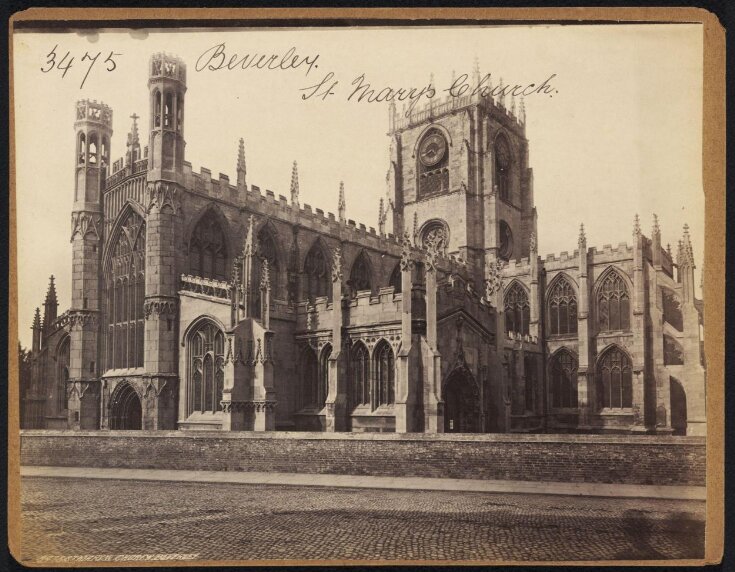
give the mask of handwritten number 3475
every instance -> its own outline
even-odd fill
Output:
[[[56,52],[58,44],[47,54],[46,66],[42,67],[40,71],[44,73],[48,73],[55,69],[62,72],[62,78],[64,78],[73,65],[75,59],[68,50],[60,60]],[[91,54],[86,51],[79,61],[82,63],[89,61],[88,67],[80,85],[80,89],[82,89],[92,69],[102,54],[102,51],[95,54]],[[110,51],[109,55],[101,62],[105,67],[106,71],[111,72],[115,70],[117,65],[113,57],[123,55]]]

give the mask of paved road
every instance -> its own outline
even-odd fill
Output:
[[[476,492],[309,488],[284,486],[24,477],[22,481],[22,559],[36,562],[102,560],[169,559],[236,560],[407,560],[577,560],[702,558],[704,538],[704,502],[481,493]]]

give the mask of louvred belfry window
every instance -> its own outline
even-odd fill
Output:
[[[552,287],[549,293],[548,302],[548,307],[549,333],[552,335],[577,334],[577,302],[576,295],[572,286],[565,278],[561,278]]]
[[[495,178],[494,183],[501,199],[507,202],[511,200],[510,185],[511,155],[509,145],[505,136],[501,134],[496,138],[495,145]]]
[[[516,282],[509,289],[506,293],[504,303],[506,332],[527,335],[529,334],[530,310],[528,299],[528,295],[521,285]]]
[[[220,224],[215,215],[210,211],[198,222],[192,234],[189,247],[189,256],[190,274],[201,277],[218,280],[224,280],[228,279],[226,268],[227,251],[225,237]]]
[[[610,272],[604,279],[598,290],[597,299],[598,325],[600,331],[617,331],[630,329],[630,300],[628,290],[625,282],[621,276],[616,272]]]
[[[222,409],[221,405],[224,381],[224,334],[213,322],[204,321],[188,336],[189,358],[189,402],[188,413],[199,412],[215,412]]]
[[[106,369],[126,369],[144,367],[144,309],[145,287],[145,224],[142,218],[131,211],[123,223],[112,250],[112,255],[106,277],[106,314],[107,324],[106,347]]]

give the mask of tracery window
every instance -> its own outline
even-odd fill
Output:
[[[359,291],[371,290],[371,275],[369,263],[367,256],[363,250],[357,257],[353,263],[348,284],[352,297]]]
[[[366,405],[370,405],[371,401],[369,370],[369,354],[366,347],[363,343],[359,342],[353,346],[351,359],[352,373],[352,406]]]
[[[598,324],[600,331],[610,331],[629,330],[630,326],[630,302],[628,290],[625,281],[618,273],[613,271],[606,276],[598,289],[597,298]]]
[[[190,274],[201,277],[218,280],[227,280],[226,268],[227,250],[225,237],[220,223],[213,212],[209,211],[198,222],[192,234],[189,246],[189,256]]]
[[[513,251],[513,236],[511,228],[506,222],[501,220],[499,226],[499,245],[498,252],[500,257],[504,260],[508,260],[511,258]]]
[[[448,191],[449,189],[448,146],[445,137],[439,130],[431,129],[422,139],[418,149],[417,171],[418,175],[418,192],[421,197],[428,196]]]
[[[279,264],[275,239],[270,227],[266,226],[258,233],[257,266],[257,276],[254,300],[254,306],[256,309],[256,314],[260,312],[261,306],[261,297],[260,284],[262,275],[263,261],[267,260],[268,264],[271,298],[272,299],[277,292],[279,271]]]
[[[189,348],[189,373],[190,377],[189,390],[189,414],[196,412],[214,412],[222,410],[221,405],[224,381],[224,334],[212,321],[203,321],[189,336],[188,344]]]
[[[535,411],[535,397],[537,374],[537,364],[536,359],[532,356],[526,355],[524,359],[525,385],[525,409],[532,412]]]
[[[57,413],[63,413],[67,408],[67,384],[69,377],[70,353],[70,339],[67,335],[60,345],[57,355],[57,378],[57,404],[56,409]]]
[[[447,225],[443,221],[435,220],[426,225],[422,232],[421,243],[424,248],[429,249],[433,249],[440,253],[444,254],[449,246],[449,237]]]
[[[328,296],[330,280],[330,266],[327,260],[324,250],[318,242],[311,249],[308,254],[305,261],[304,271],[306,275],[306,294],[308,298],[312,299],[319,297]]]
[[[396,264],[391,274],[389,282],[389,286],[393,286],[394,290],[394,293],[402,293],[402,279],[400,267],[400,264]]]
[[[317,404],[318,408],[324,408],[329,391],[329,359],[331,355],[332,348],[331,345],[327,344],[322,351],[320,363],[318,395]]]
[[[506,202],[510,201],[510,181],[511,159],[510,147],[507,138],[502,133],[495,139],[495,178],[494,183],[501,199]]]
[[[526,291],[517,281],[506,291],[504,303],[505,315],[505,328],[507,333],[518,333],[522,335],[528,335],[529,331],[530,313],[530,308]]]
[[[557,408],[578,408],[578,398],[577,361],[569,351],[565,350],[560,350],[552,359],[550,367],[552,402],[552,407]]]
[[[376,406],[395,404],[395,364],[393,350],[387,342],[383,341],[378,346],[375,351],[375,384]]]
[[[577,301],[575,292],[572,286],[566,278],[560,278],[552,287],[548,294],[549,328],[550,335],[565,334],[576,334],[578,325],[577,320]]]
[[[106,348],[106,369],[136,368],[144,366],[144,309],[145,287],[145,224],[142,218],[133,212],[129,212],[123,224],[112,250],[112,255],[106,281],[106,311],[107,325]]]
[[[601,408],[632,408],[632,372],[630,360],[627,354],[617,347],[613,347],[606,351],[599,361],[597,374],[598,382],[598,391]]]
[[[300,364],[301,366],[301,373],[303,381],[301,400],[301,406],[304,407],[316,406],[318,402],[319,370],[317,357],[313,349],[307,346],[303,351]]]

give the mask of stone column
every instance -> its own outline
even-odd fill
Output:
[[[396,432],[401,433],[412,432],[414,428],[415,390],[411,381],[412,372],[411,359],[413,354],[412,321],[412,271],[414,267],[411,250],[411,237],[405,232],[403,242],[403,249],[400,263],[401,273],[402,300],[401,323],[401,347],[396,360],[396,395],[395,412]]]
[[[343,274],[341,249],[337,247],[333,252],[332,273],[332,350],[328,362],[328,381],[329,385],[325,408],[326,408],[326,431],[331,432],[347,431],[347,406],[345,357],[342,352],[343,300]]]
[[[643,253],[645,240],[641,232],[638,216],[636,214],[634,227],[633,286],[633,308],[631,326],[633,334],[633,348],[631,353],[633,376],[633,400],[632,404],[633,414],[633,425],[630,431],[637,432],[646,432],[645,421],[645,379],[647,373],[645,369],[645,318],[644,314],[645,294],[645,283]]]
[[[428,248],[426,266],[426,335],[425,346],[422,352],[423,369],[424,423],[424,431],[428,433],[442,433],[444,429],[444,405],[441,394],[441,356],[438,350],[437,327],[437,284],[436,269],[438,249],[433,245]],[[401,276],[408,275],[410,289],[410,273],[403,272]]]
[[[595,406],[594,377],[589,370],[590,365],[589,310],[588,257],[585,231],[583,223],[580,227],[578,243],[578,327],[578,374],[577,378],[578,388],[578,406],[579,410],[578,429],[585,431],[590,429],[590,417],[594,414]]]

